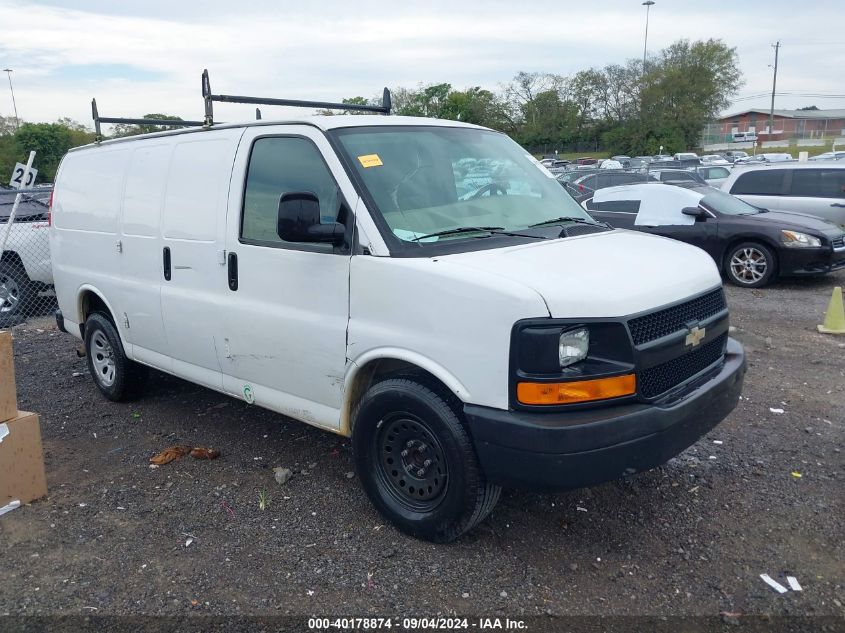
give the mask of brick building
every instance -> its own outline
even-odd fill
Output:
[[[770,111],[765,109],[751,109],[721,116],[714,125],[710,126],[709,134],[713,136],[721,136],[725,141],[729,141],[735,133],[755,132],[761,141],[773,141],[791,139],[819,139],[845,137],[845,109],[815,110],[774,110],[773,134],[769,135],[769,119]]]

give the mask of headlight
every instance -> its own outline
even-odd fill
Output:
[[[559,344],[559,358],[560,366],[563,368],[585,359],[587,355],[589,344],[589,331],[583,327],[565,331],[560,335]]]
[[[818,238],[804,233],[787,230],[781,230],[781,240],[784,246],[797,248],[814,247],[821,247],[821,240]]]

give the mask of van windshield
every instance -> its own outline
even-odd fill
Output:
[[[342,128],[334,132],[342,149],[376,207],[373,212],[381,215],[388,229],[397,239],[410,244],[423,245],[427,243],[471,239],[489,231],[515,231],[564,217],[593,222],[590,217],[537,160],[504,134],[471,128],[413,126]],[[467,227],[478,227],[477,233]]]

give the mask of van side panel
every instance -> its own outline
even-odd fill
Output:
[[[162,280],[161,303],[168,353],[173,359],[173,372],[182,377],[216,389],[223,388],[222,374],[218,353],[224,351],[224,341],[220,340],[225,302],[230,301],[225,263],[224,240],[226,207],[234,157],[243,129],[236,128],[209,132],[199,135],[177,136],[167,177],[162,216],[162,247],[170,248],[171,280]]]
[[[131,326],[124,333],[133,345],[133,359],[168,371],[172,368],[165,338],[161,307],[161,285],[163,281],[162,249],[160,231],[162,206],[173,144],[171,139],[153,139],[135,144],[128,167],[125,185],[121,223],[123,247],[121,273],[123,285],[123,306]]]
[[[118,241],[119,216],[126,168],[130,155],[130,147],[96,148],[69,153],[63,160],[56,184],[52,213],[51,254],[58,301],[61,309],[71,323],[79,323],[82,319],[79,302],[79,289],[86,284],[104,296],[117,312],[121,312]]]

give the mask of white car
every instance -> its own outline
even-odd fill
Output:
[[[49,212],[47,204],[24,194],[24,198],[19,205],[14,222],[7,224],[15,197],[11,191],[4,191],[0,198],[0,243],[6,237],[5,245],[0,260],[0,322],[28,314],[40,291],[47,289],[53,282],[49,245]]]
[[[680,153],[675,153],[672,158],[677,161],[689,161],[699,159],[699,157],[696,153],[692,152],[684,152]]]
[[[767,153],[761,153],[743,158],[739,158],[735,161],[735,165],[744,164],[750,164],[769,163],[794,161],[795,159],[790,153],[782,152],[769,152]]]
[[[716,154],[709,155],[702,155],[700,158],[702,165],[720,165],[724,166],[727,165],[731,165],[730,161],[726,160],[723,156]]]
[[[766,209],[804,213],[825,219],[845,227],[845,165],[837,161],[825,163],[794,162],[755,166],[736,167],[721,185],[721,189],[749,203]]]
[[[602,161],[599,167],[601,169],[614,169],[619,170],[623,169],[623,165],[620,161],[613,159],[607,159]]]
[[[744,378],[744,352],[728,335],[728,314],[718,269],[706,252],[672,240],[609,228],[592,220],[536,160],[504,134],[459,122],[363,114],[215,125],[108,141],[72,150],[62,161],[56,180],[51,241],[61,328],[84,341],[93,380],[107,399],[124,399],[138,389],[146,365],[351,439],[359,480],[377,509],[401,530],[437,542],[453,540],[490,514],[503,486],[566,488],[605,481],[662,464],[719,423],[736,405]],[[496,166],[495,175],[464,200],[458,198],[455,164],[468,157]]]
[[[830,152],[826,152],[809,158],[808,161],[826,161],[841,160],[845,159],[845,151],[832,151]]]

